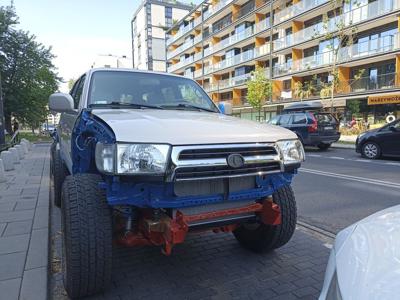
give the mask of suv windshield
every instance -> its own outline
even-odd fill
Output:
[[[93,73],[89,92],[88,105],[92,107],[97,106],[105,106],[139,108],[156,108],[171,109],[194,110],[203,110],[215,112],[219,112],[214,104],[203,90],[194,81],[181,77],[164,75],[160,74],[122,71],[97,71]]]

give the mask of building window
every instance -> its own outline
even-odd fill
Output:
[[[172,25],[172,7],[165,6],[165,23],[166,27],[171,27]]]

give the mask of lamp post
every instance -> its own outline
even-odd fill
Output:
[[[2,89],[1,78],[1,73],[0,76],[0,145],[4,145],[5,143],[5,124],[4,113]]]

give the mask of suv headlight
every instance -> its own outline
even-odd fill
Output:
[[[96,165],[99,170],[104,173],[122,174],[155,175],[161,175],[165,172],[168,159],[167,159],[170,147],[169,145],[155,144],[107,144],[97,143],[96,148]]]
[[[304,149],[301,142],[298,140],[287,140],[285,141],[279,141],[276,143],[280,151],[283,161],[284,164],[294,164],[303,162],[305,160],[305,156]]]

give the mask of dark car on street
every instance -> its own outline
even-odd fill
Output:
[[[400,157],[400,119],[398,119],[378,129],[369,130],[361,134],[357,137],[356,144],[356,152],[361,154],[363,157],[371,159],[376,159],[382,156]]]
[[[311,103],[296,103],[289,106],[283,110],[283,113],[271,119],[268,123],[274,125],[278,125],[289,129],[297,134],[304,146],[316,146],[322,150],[328,149],[331,145],[333,143],[339,140],[340,136],[339,127],[339,121],[330,113],[322,112],[322,104],[319,102],[313,102]]]

